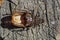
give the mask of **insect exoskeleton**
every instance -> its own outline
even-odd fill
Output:
[[[25,12],[13,11],[12,18],[11,22],[12,22],[13,25],[19,27],[23,27],[30,26],[32,21],[32,18],[30,13]]]
[[[0,0],[0,6],[2,6],[2,5],[4,1],[5,0]]]

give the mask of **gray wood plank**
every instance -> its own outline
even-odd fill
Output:
[[[11,30],[7,28],[2,28],[4,27],[0,26],[0,34],[2,38],[3,36],[4,40],[60,40],[59,38],[58,38],[60,34],[59,30],[56,29],[60,29],[60,0],[11,0],[17,5],[16,9],[25,10],[23,9],[32,10],[33,11],[34,9],[33,15],[36,15],[37,14],[36,18],[37,16],[37,19],[42,18],[44,19],[44,23],[40,24],[36,23],[38,24],[34,26],[36,27],[33,26],[28,29],[30,30],[26,30],[20,31],[23,29],[20,28],[16,29],[18,28],[14,29],[11,29]],[[9,6],[9,2],[6,0],[4,0],[4,4],[2,6],[0,13],[0,25],[1,23],[1,18],[8,16],[6,15],[3,16],[3,14],[7,14],[5,13],[10,14]],[[12,10],[14,10],[15,6],[16,5],[12,4]],[[18,4],[18,2],[19,2],[19,3]]]

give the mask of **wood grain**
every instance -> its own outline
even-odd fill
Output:
[[[16,7],[16,9],[19,9],[19,10],[24,10],[24,9],[30,10],[32,13],[33,17],[35,14],[37,18],[43,18],[44,19],[44,23],[41,24],[34,25],[32,27],[29,28],[26,28],[23,30],[23,28],[13,28],[13,29],[9,25],[10,29],[7,28],[5,27],[5,28],[0,25],[0,36],[5,39],[4,40],[58,40],[58,38],[57,38],[58,34],[60,35],[60,33],[59,34],[57,29],[59,29],[60,26],[60,0],[12,0],[17,5],[17,7],[14,4],[11,4],[12,8],[13,11],[15,7]],[[9,2],[7,0],[4,0],[4,4],[2,6],[0,10],[0,24],[1,24],[1,20],[3,17],[9,16],[9,15],[5,15],[3,16],[3,14],[6,14],[7,13],[7,14],[10,14],[10,10],[9,10]],[[27,30],[26,30],[27,29]],[[59,36],[60,37],[60,36]]]

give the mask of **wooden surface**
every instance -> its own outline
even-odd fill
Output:
[[[7,25],[5,28],[1,26],[0,27],[0,35],[3,39],[4,37],[4,40],[60,40],[59,36],[60,38],[59,34],[60,36],[60,31],[59,33],[60,29],[59,30],[60,26],[60,0],[12,0],[14,3],[18,5],[16,8],[19,9],[23,10],[26,9],[31,11],[33,15],[36,15],[37,12],[37,18],[40,19],[38,18],[43,18],[44,19],[44,23],[42,24],[34,25],[27,30],[26,29],[25,31],[26,27],[23,31],[22,28],[11,28],[9,25],[9,29]],[[2,14],[7,14],[5,13],[10,14],[11,13],[9,9],[9,2],[6,0],[4,0],[4,2],[2,6],[1,5],[0,14],[0,23],[1,25],[1,20],[4,16],[5,17],[9,15],[4,15]],[[15,7],[14,4],[10,3],[12,4],[12,11]],[[34,13],[33,11],[34,9]]]

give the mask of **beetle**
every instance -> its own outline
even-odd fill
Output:
[[[6,21],[2,21],[2,23],[6,24],[10,24],[17,27],[21,27],[25,28],[26,27],[30,27],[34,24],[44,23],[43,22],[45,21],[43,19],[39,18],[38,17],[38,21],[36,17],[37,16],[33,16],[32,18],[32,13],[33,15],[32,11],[30,14],[29,10],[27,11],[28,10],[22,11],[24,10],[20,11],[22,10],[19,11],[13,10],[13,12],[10,6],[11,17],[11,20],[7,21],[9,19],[7,18],[6,17]],[[10,2],[12,1],[7,0]],[[10,5],[11,7],[11,4],[9,4]],[[34,17],[34,18],[33,19],[33,17]]]
[[[21,12],[23,11],[16,11],[14,10],[11,16],[11,20],[9,20],[9,22],[7,17],[6,20],[2,21],[2,23],[7,24],[12,24],[12,25],[17,27],[21,27],[25,28],[26,27],[31,27],[35,22],[35,24],[44,23],[44,20],[40,18],[40,20],[38,17],[38,21],[36,17],[35,16],[33,20],[32,15],[32,13],[30,13],[27,11]]]

